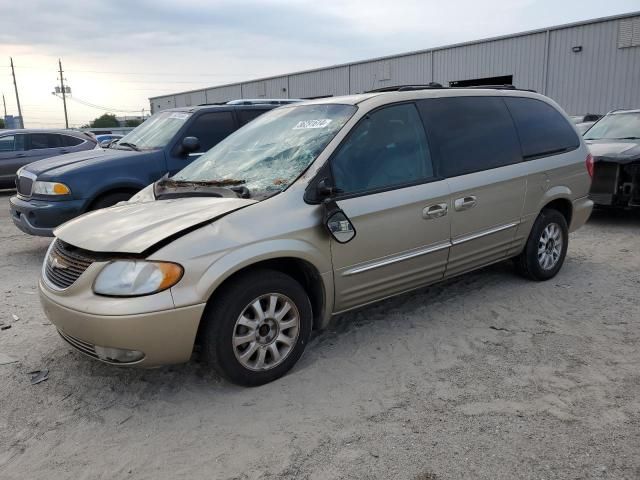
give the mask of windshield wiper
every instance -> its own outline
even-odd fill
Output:
[[[140,151],[139,147],[137,147],[134,143],[128,142],[118,142],[117,145],[121,145],[127,147],[136,151]]]
[[[168,178],[160,180],[154,184],[154,192],[156,199],[162,199],[205,196],[213,197],[232,198],[250,198],[250,191],[244,186],[246,180],[228,179],[195,181]]]
[[[630,137],[624,137],[614,138],[614,140],[635,140],[640,139],[640,137],[632,136],[628,136]]]

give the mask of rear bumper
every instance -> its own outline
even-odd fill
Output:
[[[594,203],[589,197],[583,197],[573,201],[573,210],[571,223],[569,227],[569,231],[572,232],[576,230],[585,224],[590,216],[593,209]]]
[[[63,339],[77,350],[90,357],[108,363],[127,366],[154,367],[162,365],[186,362],[191,356],[198,328],[205,304],[147,313],[130,315],[100,315],[90,314],[65,307],[49,297],[44,287],[40,284],[40,299],[46,315],[57,328]],[[95,346],[141,352],[145,355],[142,359],[131,363],[117,363],[99,358]]]
[[[41,236],[53,236],[53,231],[56,227],[69,220],[83,213],[84,205],[84,200],[70,200],[50,202],[42,200],[24,200],[16,196],[10,197],[10,211],[12,220],[15,226],[24,232],[32,235]]]

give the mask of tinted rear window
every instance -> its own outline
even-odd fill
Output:
[[[38,149],[57,148],[62,146],[61,135],[56,134],[42,133],[31,133],[30,136],[31,146],[29,148],[33,150]]]
[[[65,147],[66,146],[75,146],[80,144],[84,141],[80,139],[79,138],[68,135],[64,135],[62,136]]]
[[[577,134],[567,120],[554,108],[543,101],[527,98],[505,98],[506,103],[514,119],[522,147],[524,159],[529,159],[572,150],[578,148],[580,143]]]
[[[428,130],[430,140],[436,147],[439,154],[440,176],[451,177],[521,162],[521,152],[513,122],[505,105],[499,97],[449,97],[420,101],[420,110]]]

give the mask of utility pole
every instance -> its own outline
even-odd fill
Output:
[[[10,61],[13,80],[15,91],[16,101],[18,110],[18,114],[20,119],[20,125],[23,130],[24,128],[24,120],[22,116],[21,108],[19,98],[18,91],[15,74],[13,62],[12,57],[10,57]]]
[[[59,61],[59,67],[60,83],[63,102],[65,119],[65,128],[67,129],[69,128],[68,119],[66,100],[66,96],[64,82],[63,72],[60,58]]]
[[[3,92],[2,97],[4,109],[4,117],[6,117],[7,116],[6,103],[5,97]]]

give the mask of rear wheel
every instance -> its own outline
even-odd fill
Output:
[[[535,222],[523,251],[515,260],[516,268],[521,275],[534,280],[543,281],[554,277],[560,270],[564,261],[568,245],[568,227],[564,216],[556,210],[550,209],[541,212]]]
[[[202,348],[206,360],[222,376],[234,383],[247,386],[258,386],[274,380],[288,372],[302,355],[312,329],[312,310],[308,296],[299,283],[287,275],[274,270],[257,270],[244,275],[234,280],[219,292],[205,315]]]
[[[89,210],[91,211],[109,207],[113,206],[122,201],[127,201],[132,197],[133,193],[123,192],[115,192],[106,194],[98,198],[91,206]]]

